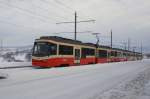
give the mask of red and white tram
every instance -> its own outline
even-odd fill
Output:
[[[60,37],[54,36],[45,36],[41,37],[39,38],[41,39],[36,39],[34,43],[33,51],[32,56],[32,64],[33,66],[48,67],[64,66],[79,65],[91,64],[100,63],[114,62],[127,61],[130,57],[127,55],[132,54],[138,54],[134,56],[132,55],[133,57],[138,56],[137,60],[138,59],[141,59],[141,54],[139,53],[131,52],[118,49],[114,49],[109,47],[103,46],[96,47],[96,45],[95,44],[87,43],[82,43],[81,41],[77,41]]]

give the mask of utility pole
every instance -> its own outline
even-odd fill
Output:
[[[134,45],[133,50],[134,56],[136,56],[136,49],[135,51],[136,47]],[[136,58],[133,59],[136,60]]]
[[[1,53],[3,49],[3,40],[1,38],[0,42],[1,46]]]
[[[130,43],[130,38],[128,38],[128,50],[130,50],[130,45],[131,41]]]
[[[143,58],[143,46],[141,42],[141,61]]]
[[[137,52],[135,51],[136,47],[134,45],[133,50],[133,52]]]
[[[77,16],[78,18],[77,13],[75,10],[75,17],[73,22],[60,22],[55,24],[63,24],[74,23],[74,29],[75,27],[74,32],[74,39],[77,40],[77,23],[90,22],[95,22],[95,20],[87,20],[81,21],[77,21]]]
[[[112,29],[111,31],[111,49],[112,47]]]
[[[74,22],[75,26],[75,35],[74,36],[76,41],[77,31],[77,13],[75,11],[75,24]]]
[[[143,52],[143,46],[141,42],[141,55]]]

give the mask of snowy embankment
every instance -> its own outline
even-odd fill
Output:
[[[28,46],[24,46],[26,47],[11,48],[3,48],[0,52],[0,69],[8,68],[12,68],[16,67],[18,68],[27,66],[31,66],[31,54],[32,50],[31,52],[32,47]]]
[[[1,72],[8,74],[9,75],[7,79],[0,80],[0,98],[5,99],[147,99],[145,98],[150,99],[149,93],[150,87],[149,81],[150,79],[150,60],[145,60],[141,61],[127,62],[116,63],[104,64],[86,65],[82,66],[66,67],[57,68],[41,69],[30,68],[10,69],[5,69]]]
[[[13,49],[10,50],[6,49],[1,52],[0,53],[0,62],[26,62],[31,61],[31,49],[24,49],[18,50],[20,49],[15,49],[11,50]]]

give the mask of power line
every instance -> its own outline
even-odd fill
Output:
[[[17,26],[24,28],[32,29],[33,30],[37,30],[44,31],[46,30],[40,30],[39,28],[35,28],[23,25],[13,23],[1,20],[0,21],[2,23],[4,23],[9,24],[15,26],[19,27]]]
[[[33,12],[27,9],[22,8],[14,5],[11,5],[1,1],[0,2],[8,6],[9,8],[10,6],[14,8],[17,8],[19,10],[26,12],[32,15],[35,15],[36,14],[36,17],[38,17],[39,18],[40,17],[40,18],[45,18],[41,20],[44,20],[45,22],[48,22],[45,20],[46,17],[48,20],[52,18],[47,17],[47,16],[44,16],[37,13],[36,13],[33,14]],[[40,6],[39,8],[41,8]],[[55,18],[54,20],[56,20]],[[43,0],[44,1],[44,0]],[[34,16],[35,17],[35,16]],[[48,18],[49,18],[49,19]]]
[[[58,24],[70,23],[74,23],[75,27],[74,29],[75,29],[74,33],[76,34],[74,36],[76,41],[77,36],[77,23],[88,22],[92,22],[96,20],[87,20],[81,21],[77,21],[77,13],[75,11],[75,21],[71,22],[65,22],[55,23]]]
[[[84,31],[82,32],[76,32],[79,33],[91,33],[93,31]],[[54,34],[66,33],[75,33],[73,32],[57,32]]]
[[[27,9],[22,8],[17,6],[8,4],[3,2],[0,3],[2,3],[9,7],[14,8],[16,8],[16,9],[27,13],[35,17],[38,17],[39,18],[46,22],[48,22],[46,19],[50,20],[51,18],[41,15],[36,13],[31,13],[33,12]],[[52,20],[54,22],[56,22],[57,20],[56,19]],[[34,15],[36,14],[36,16]],[[54,20],[56,20],[56,21],[54,21]],[[11,6],[9,6],[9,5],[10,5]]]
[[[83,21],[77,21],[76,23],[87,22],[91,21],[92,22],[96,21],[94,20],[87,20]],[[56,24],[69,23],[73,23],[75,22],[58,22],[60,23],[56,23]]]
[[[38,18],[40,22],[41,21],[45,23],[46,22],[48,22],[46,20],[40,17],[36,16],[32,14],[30,14],[30,17]],[[17,11],[20,10],[22,12],[26,12],[19,9],[15,10]],[[11,7],[7,5],[6,4],[7,7],[12,8],[14,7]],[[28,13],[23,13],[29,15],[29,13],[27,14]]]
[[[71,13],[72,14],[72,11],[74,11],[74,10],[71,10],[70,9],[68,10],[68,8],[67,9],[64,9],[64,8],[67,8],[63,5],[60,6],[60,4],[57,3],[55,3],[51,1],[47,1],[47,0],[40,0],[42,2],[46,4],[51,4],[53,7],[56,8],[56,6],[60,8],[62,12],[62,9],[63,9],[64,12]],[[55,4],[54,6],[53,4]],[[67,14],[70,15],[70,14]],[[63,7],[63,8],[62,8]],[[70,11],[69,10],[70,10]]]
[[[8,7],[13,8],[14,8],[23,12],[25,12],[33,16],[34,17],[38,18],[39,19],[43,22],[47,23],[48,24],[47,18],[49,21],[51,18],[46,17],[42,15],[35,13],[34,11],[34,13],[31,11],[27,9],[22,8],[11,4],[11,5],[4,2],[2,2],[0,1],[1,4],[3,4]],[[54,22],[58,21],[56,19],[56,21],[52,20]],[[36,14],[36,16],[34,15]],[[25,27],[24,25],[23,27]],[[13,24],[14,24],[14,23],[13,22]]]
[[[64,6],[69,9],[73,9],[69,6],[68,6],[62,2],[58,0],[54,0],[55,2],[59,4]]]
[[[58,0],[54,0],[55,2],[67,8],[67,9],[71,9],[71,12],[75,10],[76,9],[74,9],[71,7]],[[85,14],[82,14],[84,13],[78,10],[78,12],[80,12],[83,16],[87,17],[89,17],[87,15],[85,16]]]
[[[66,17],[59,15],[57,15],[59,14],[55,12],[57,11],[50,10],[37,5],[33,5],[38,8],[39,8],[39,9],[49,13],[51,13],[51,15],[55,15],[54,14],[57,16],[53,16],[59,18],[68,19]],[[43,0],[42,2],[44,2]],[[51,7],[51,6],[50,5],[50,7]],[[61,8],[61,10],[62,10],[62,9]]]
[[[8,4],[2,1],[0,1],[1,4],[4,4],[9,7],[15,8],[22,11],[26,12],[35,16],[36,14],[36,17],[44,18],[42,19],[45,20],[47,22],[46,18],[47,19],[49,20],[53,18],[45,16],[44,16],[40,14],[39,14],[27,9],[25,9],[21,7],[10,4]],[[53,20],[55,22],[54,20],[56,19]],[[57,21],[58,20],[56,20],[56,21]]]

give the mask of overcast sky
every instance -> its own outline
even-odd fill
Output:
[[[122,46],[124,42],[127,42],[127,39],[130,38],[132,47],[137,47],[136,50],[139,50],[142,41],[145,51],[150,53],[150,38],[150,32],[149,34],[150,28],[150,0],[0,0],[0,39],[3,40],[3,45],[8,46],[20,46],[29,45],[33,44],[34,40],[39,37],[43,35],[49,35],[49,36],[53,35],[65,37],[74,39],[74,33],[63,33],[57,34],[60,32],[74,32],[74,24],[61,24],[57,25],[56,22],[70,21],[74,21],[74,12],[76,9],[78,17],[77,20],[80,21],[95,19],[96,21],[94,24],[93,22],[87,23],[77,23],[77,32],[89,31],[101,33],[100,36],[100,43],[108,45],[110,44],[110,32],[112,28],[113,34],[113,46]],[[95,43],[96,42],[95,38],[92,34],[88,33],[78,33],[77,39],[86,42],[91,42]]]

